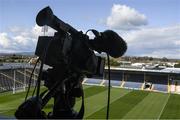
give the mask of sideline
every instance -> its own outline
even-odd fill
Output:
[[[164,105],[160,113],[158,118],[156,119],[160,119],[161,116],[166,106],[169,99],[171,93],[169,93],[168,97],[165,103],[164,104]]]

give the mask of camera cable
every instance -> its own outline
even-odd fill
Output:
[[[39,62],[40,59],[38,58],[31,73],[29,80],[27,94],[26,92],[25,101],[26,101],[30,90],[32,79],[32,77],[38,62]]]
[[[111,87],[110,74],[110,61],[109,54],[107,54],[108,64],[108,94],[107,107],[106,120],[110,119],[109,118],[109,112],[110,110],[109,111],[110,107],[110,98],[111,90],[110,92]]]

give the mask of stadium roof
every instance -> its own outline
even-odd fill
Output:
[[[167,72],[165,71],[172,73],[180,73],[180,68],[167,68],[160,70],[165,72]]]
[[[128,71],[132,71],[143,72],[147,72],[162,73],[171,73],[180,74],[180,68],[166,68],[158,70],[156,69],[143,69],[127,68],[123,68],[111,67],[111,70],[115,70]],[[32,68],[35,66],[28,64],[30,63],[4,63],[0,66],[0,70],[3,69],[10,69],[25,68]],[[45,65],[44,68],[45,69],[49,68],[50,67]],[[105,69],[107,69],[106,67]]]
[[[2,65],[1,63],[0,70],[5,69],[11,69],[24,68],[32,68],[33,66],[28,63],[3,63]]]
[[[0,70],[11,69],[25,68],[34,68],[34,65],[32,65],[29,63],[3,63],[1,64],[0,65]],[[44,70],[48,70],[47,69],[52,67],[49,66],[44,64],[43,67]],[[41,67],[37,65],[36,68],[37,68]]]
[[[128,68],[119,68],[111,67],[111,70],[116,70],[127,71],[131,71],[144,72],[149,72],[162,73],[171,73],[180,74],[180,68],[166,68],[158,70],[154,69],[142,69]]]

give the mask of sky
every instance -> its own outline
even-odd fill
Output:
[[[69,24],[78,30],[85,32],[89,29],[95,29],[102,32],[108,29],[110,29],[118,33],[126,42],[128,46],[128,49],[125,55],[132,56],[144,56],[159,57],[176,58],[180,59],[180,0],[0,0],[0,52],[6,53],[15,52],[31,52],[35,51],[37,40],[39,35],[43,35],[42,28],[37,25],[35,20],[38,12],[46,6],[50,6],[56,16],[65,22]],[[53,35],[54,31],[50,27],[47,34],[48,35]]]

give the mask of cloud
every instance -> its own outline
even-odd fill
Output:
[[[128,31],[123,31],[119,32],[119,35],[126,41],[128,45],[128,49],[126,55],[137,56],[146,56],[159,57],[176,58],[180,58],[180,24],[165,27],[149,28],[144,28]],[[37,45],[38,36],[43,34],[41,27],[40,27],[36,25],[30,29],[18,28],[16,28],[16,30],[8,32],[8,33],[4,32],[0,33],[0,52],[16,52],[35,51],[36,43]],[[55,31],[54,30],[49,28],[48,33],[45,34],[47,35],[53,35]],[[92,33],[88,33],[89,36],[93,38],[93,37]]]
[[[10,41],[8,37],[7,33],[0,33],[0,39],[1,37],[0,43],[0,47],[3,48],[8,48],[9,44],[10,46]]]
[[[36,25],[30,29],[18,27],[19,26],[12,27],[10,28],[8,33],[4,32],[0,33],[0,52],[6,53],[13,52],[30,52],[35,51],[36,43],[37,45],[38,36],[43,35],[42,28],[37,25]],[[45,34],[49,36],[54,35],[55,30],[49,28],[47,33]]]
[[[128,45],[128,49],[127,53],[128,55],[141,56],[147,56],[160,57],[179,58],[180,58],[180,24],[172,26],[157,28],[145,28],[138,30],[130,31],[125,34],[121,34],[123,38],[127,41]]]
[[[133,8],[131,8],[125,5],[115,4],[114,4],[111,10],[111,12],[110,17],[109,15],[106,21],[106,25],[111,28],[115,29],[128,30],[132,29],[136,29],[140,26],[146,25],[148,23],[147,20],[146,16],[145,15],[140,13],[136,10]]]

